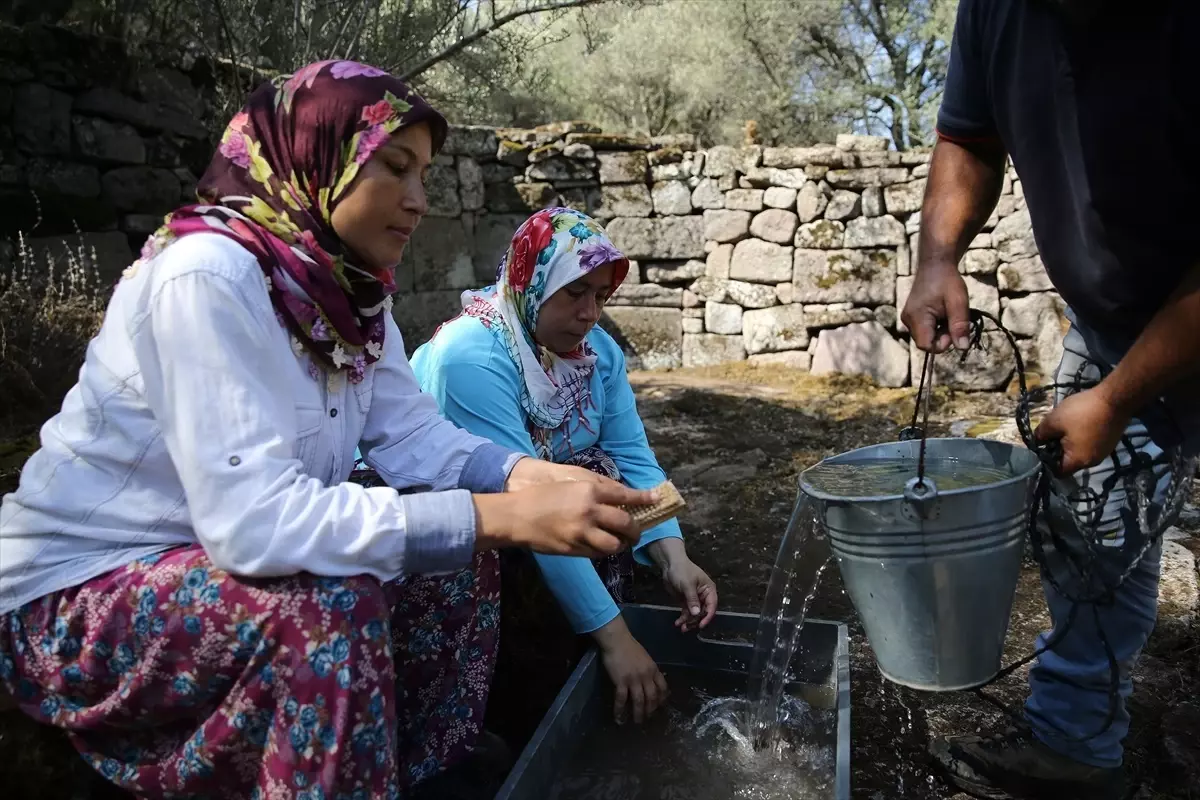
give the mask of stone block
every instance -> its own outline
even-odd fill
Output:
[[[556,195],[552,186],[547,183],[487,183],[485,187],[485,207],[492,213],[530,212],[546,207],[555,200]]]
[[[849,302],[866,305],[891,304],[895,302],[896,275],[896,258],[894,250],[824,250],[796,249],[794,261],[795,266],[794,281],[797,287],[796,299],[800,302],[818,304]]]
[[[729,303],[719,303],[710,301],[705,304],[705,329],[711,333],[729,335],[742,334],[742,326],[743,310],[741,306]]]
[[[809,343],[809,335],[803,309],[800,305],[794,304],[745,311],[742,320],[743,336],[747,353],[752,354],[804,349]]]
[[[921,179],[905,183],[888,186],[883,190],[884,202],[888,214],[902,214],[920,211],[926,186],[926,179]]]
[[[750,170],[739,179],[739,185],[743,188],[750,188],[765,189],[771,187],[781,187],[799,190],[809,181],[803,170],[797,169],[755,168]]]
[[[673,181],[655,184],[652,193],[652,199],[654,211],[661,216],[678,215],[688,215],[692,212],[691,191],[684,182]]]
[[[1027,210],[1014,213],[999,221],[991,232],[991,241],[1003,261],[1015,261],[1037,255],[1037,249],[1030,216]]]
[[[862,375],[869,377],[878,385],[886,387],[903,387],[909,379],[909,355],[906,347],[894,339],[882,325],[875,321],[869,321],[820,332],[812,358],[811,371],[817,375],[833,374]]]
[[[748,235],[751,216],[749,211],[729,210],[706,210],[703,215],[704,233],[704,239],[720,242],[735,242]]]
[[[426,195],[429,207],[427,215],[431,217],[458,217],[464,211],[459,195],[459,182],[458,173],[453,164],[440,164],[436,163],[431,166],[425,183]]]
[[[929,173],[930,168],[928,162],[914,166],[912,169],[912,176],[915,178],[927,178]]]
[[[596,155],[594,149],[588,145],[579,143],[575,143],[570,145],[565,146],[563,150],[563,155],[571,159],[588,161],[596,159]]]
[[[553,158],[563,155],[564,145],[561,141],[555,141],[548,144],[537,147],[529,152],[528,159],[529,164],[540,164]]]
[[[652,283],[639,284],[624,283],[610,296],[609,303],[613,305],[662,307],[671,308],[682,308],[683,289],[659,286]]]
[[[693,317],[685,315],[682,320],[683,334],[696,334],[704,332],[704,321],[702,317]]]
[[[853,248],[899,246],[906,242],[905,226],[892,216],[862,217],[850,220],[845,227],[844,247]]]
[[[20,120],[20,125],[14,125],[13,134],[16,146],[23,152],[41,155],[69,155],[71,151],[71,119],[72,99],[70,95],[37,83],[25,83],[16,87],[13,96],[13,120]]]
[[[416,293],[402,292],[394,295],[392,312],[403,339],[406,352],[410,356],[419,346],[427,341],[441,324],[457,315],[461,309],[460,290],[442,290]]]
[[[677,133],[673,134],[664,134],[651,137],[651,144],[656,147],[665,148],[677,147],[685,151],[695,150],[698,145],[697,135],[689,133]]]
[[[180,181],[172,171],[160,168],[136,166],[116,168],[104,174],[101,180],[103,195],[119,211],[149,212],[154,211],[171,211],[178,204],[180,195]]]
[[[835,170],[830,170],[825,176],[825,180],[832,186],[838,188],[858,190],[874,187],[885,187],[900,183],[906,183],[909,179],[909,173],[907,169],[900,167],[878,167]]]
[[[770,208],[783,209],[791,209],[796,205],[797,197],[797,190],[791,188],[781,187],[771,187],[764,191],[763,201],[764,205]]]
[[[1006,338],[998,331],[990,330],[984,333],[983,350],[973,349],[969,351],[965,360],[961,362],[957,351],[952,351],[952,357],[939,357],[935,363],[935,384],[955,389],[974,391],[998,390],[1006,386],[1014,371],[1015,360]],[[925,353],[910,343],[910,354],[913,374],[919,378]]]
[[[579,133],[569,133],[565,140],[567,145],[579,143],[588,145],[598,152],[603,151],[615,151],[646,150],[651,147],[650,140],[646,137],[638,135],[626,135],[606,134],[598,132],[581,132]]]
[[[997,274],[998,284],[1001,291],[1012,293],[1021,293],[1047,291],[1054,288],[1039,256],[1035,256],[1002,264],[998,267]]]
[[[112,120],[129,123],[142,130],[167,131],[192,139],[203,140],[209,136],[209,132],[196,115],[176,107],[135,100],[109,87],[99,86],[87,91],[75,98],[73,108],[76,113],[102,117]]]
[[[724,194],[719,188],[715,180],[711,178],[702,178],[692,192],[691,201],[694,209],[724,209]]]
[[[863,190],[861,198],[861,208],[863,216],[870,217],[875,217],[882,216],[885,212],[883,196],[882,190],[876,187],[871,187]]]
[[[737,148],[729,146],[714,146],[705,152],[704,174],[709,177],[717,178],[737,173],[744,173],[758,165],[761,158],[761,148]]]
[[[617,218],[608,223],[608,233],[615,246],[622,250],[628,257],[638,259],[688,259],[705,257],[703,221],[699,216],[651,219]]]
[[[495,156],[501,164],[524,168],[527,164],[529,155],[532,149],[531,144],[504,139],[499,141]]]
[[[682,346],[683,340],[682,311],[678,309],[606,306],[599,324],[614,337],[624,352],[629,370],[679,368],[682,364]]]
[[[622,152],[602,153],[598,154],[599,164],[599,176],[602,184],[645,183],[648,169],[648,164],[645,152]]]
[[[803,307],[805,320],[809,329],[835,328],[854,323],[860,323],[875,319],[875,314],[871,309],[855,306],[851,303],[839,303],[823,305],[807,305]]]
[[[504,257],[516,231],[527,217],[519,215],[487,214],[480,216],[474,228],[471,245],[471,256],[474,266],[475,286],[482,286],[493,282],[500,263]]]
[[[689,287],[691,292],[699,298],[706,301],[735,303],[747,309],[767,308],[777,304],[777,291],[771,286],[736,280],[726,280],[710,277],[704,277],[696,281]]]
[[[812,165],[837,166],[842,165],[842,154],[836,147],[828,145],[818,145],[810,147],[768,147],[764,149],[762,159],[762,166],[785,169],[802,168]]]
[[[41,159],[33,159],[27,164],[26,171],[30,188],[35,192],[55,194],[69,198],[95,198],[101,195],[100,173],[95,167],[69,162],[46,161]]]
[[[693,259],[681,262],[657,262],[646,265],[646,280],[650,283],[663,284],[690,283],[706,274],[706,262]]]
[[[887,329],[892,330],[896,328],[898,321],[898,311],[896,307],[891,305],[883,305],[874,309],[875,319]]]
[[[414,277],[414,287],[417,292],[439,290],[477,288],[476,266],[472,256],[473,239],[469,237],[461,219],[426,217],[415,231],[405,251],[405,261],[411,261]]]
[[[857,153],[886,151],[888,147],[888,141],[886,137],[848,134],[837,134],[835,141],[837,149],[846,152]]]
[[[722,364],[744,361],[746,356],[742,335],[723,335],[711,333],[700,333],[698,334],[684,334],[683,339],[683,364],[685,368],[715,366]]]
[[[475,160],[496,158],[499,143],[495,128],[482,126],[451,125],[448,131],[446,140],[441,150],[444,154],[468,157]]]
[[[544,181],[559,184],[589,183],[595,181],[595,174],[590,164],[570,159],[560,155],[556,155],[538,163],[531,163],[526,170],[526,176],[529,181]]]
[[[825,212],[825,218],[829,220],[844,221],[859,216],[861,212],[861,197],[858,193],[840,189],[834,191],[829,199]]]
[[[829,201],[829,194],[826,187],[822,184],[811,182],[802,187],[797,193],[796,209],[800,223],[806,223],[817,219],[825,212]]]
[[[1065,306],[1060,297],[1053,293],[1045,292],[1014,298],[1005,298],[1003,302],[1004,309],[1001,323],[1016,336],[1035,337],[1045,325],[1050,324],[1057,328],[1061,327],[1062,314]]]
[[[475,211],[483,208],[485,201],[485,188],[482,169],[476,160],[468,157],[457,157],[456,165],[460,199],[462,208],[467,211]]]
[[[737,243],[731,261],[730,275],[732,279],[756,283],[768,283],[773,285],[788,279],[792,274],[792,256],[793,248],[757,239],[747,239]]]
[[[808,249],[839,249],[843,247],[845,230],[843,222],[825,219],[812,222],[799,226],[794,237],[794,243],[797,248]]]
[[[725,193],[724,198],[725,208],[735,210],[754,212],[761,211],[764,206],[764,189],[735,189]]]
[[[771,208],[757,214],[751,219],[750,230],[751,235],[763,240],[780,244],[791,244],[795,235],[798,222],[797,217],[793,212],[779,208]]]
[[[120,123],[113,123],[99,118],[75,117],[73,121],[74,138],[79,152],[90,159],[109,164],[141,165],[147,162],[147,149],[143,140],[131,126]]]
[[[734,246],[730,244],[718,244],[708,254],[706,260],[706,277],[725,280],[729,278],[729,274]]]
[[[748,356],[748,363],[754,367],[772,368],[779,369],[779,368],[803,371],[807,371],[811,368],[812,357],[810,353],[804,350],[791,350],[775,353],[762,353]]]
[[[625,184],[621,185],[603,185],[600,190],[600,204],[596,211],[597,219],[611,219],[617,217],[643,217],[650,216],[654,209],[654,202],[649,189],[643,184]]]
[[[970,275],[986,275],[995,274],[999,265],[999,255],[993,250],[977,249],[967,251],[959,264],[959,272]]]

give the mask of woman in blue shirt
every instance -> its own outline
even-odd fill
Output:
[[[512,449],[555,462],[583,466],[637,488],[650,489],[666,479],[649,446],[626,373],[623,351],[597,324],[605,301],[626,277],[630,261],[614,247],[596,221],[573,209],[553,208],[537,212],[519,227],[498,270],[496,285],[463,295],[464,312],[444,325],[415,354],[411,362],[420,385],[438,401],[443,415],[460,427]],[[666,699],[666,682],[655,664],[627,628],[617,609],[625,565],[611,558],[595,564],[582,557],[535,555],[541,573],[576,632],[592,634],[615,688],[615,714],[622,720],[627,702],[637,723]],[[682,612],[675,625],[685,631],[706,627],[716,613],[717,595],[714,583],[686,554],[678,522],[673,519],[646,531],[632,554],[640,563],[660,567],[666,587],[681,599]]]

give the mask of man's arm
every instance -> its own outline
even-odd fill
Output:
[[[994,208],[1002,188],[1006,155],[998,140],[990,138],[967,142],[940,136],[931,158],[930,171],[922,206],[916,275],[902,317],[918,348],[943,352],[953,342],[958,349],[966,349],[969,332],[967,287],[958,272],[958,263]],[[948,320],[950,332],[934,339],[937,324]]]
[[[1200,370],[1200,263],[1188,272],[1167,302],[1152,319],[1111,373],[1094,388],[1065,398],[1039,426],[1034,435],[1041,440],[1061,439],[1063,452],[1061,472],[1066,475],[1098,464],[1111,454],[1128,424],[1137,412],[1165,392],[1171,384]]]

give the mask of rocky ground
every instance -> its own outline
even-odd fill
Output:
[[[690,504],[683,523],[691,555],[718,580],[724,609],[757,611],[795,496],[796,472],[824,457],[862,445],[893,439],[912,411],[912,389],[879,389],[855,378],[818,379],[803,373],[738,365],[712,369],[638,374],[633,376],[649,435],[663,464]],[[1189,512],[1167,547],[1160,622],[1137,673],[1128,761],[1138,784],[1136,800],[1187,800],[1200,796],[1200,634],[1195,617],[1198,605],[1195,555],[1200,552],[1200,518]],[[852,781],[855,800],[959,799],[931,767],[925,747],[931,736],[983,729],[999,721],[1002,714],[970,693],[921,694],[883,682],[835,570],[829,570],[810,614],[849,623],[852,649]],[[17,788],[20,797],[100,797],[63,740],[10,714],[0,716],[0,785]],[[939,393],[930,411],[937,433],[1010,436],[1011,396]],[[1028,653],[1035,635],[1048,626],[1034,565],[1028,563],[1020,583],[1008,642],[1009,660]],[[1024,675],[1020,672],[991,689],[993,695],[1015,708],[1024,696]],[[635,600],[664,601],[652,575],[643,575],[635,585]],[[6,467],[0,449],[0,485]]]

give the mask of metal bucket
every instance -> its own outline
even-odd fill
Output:
[[[926,457],[1007,469],[1014,477],[974,487],[940,491],[928,477],[923,491],[915,478],[920,441],[886,443],[853,450],[825,460],[824,464],[849,464],[882,459],[912,459],[914,476],[903,494],[872,497],[845,497],[826,494],[807,482],[808,470],[800,476],[801,490],[815,502],[817,516],[824,524],[847,591],[861,619],[882,674],[895,683],[926,691],[953,691],[982,685],[998,674],[1023,554],[1024,539],[1041,463],[1029,449],[978,438],[927,439]]]

